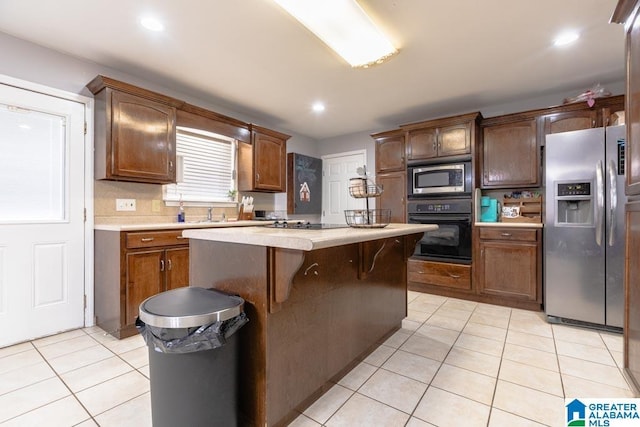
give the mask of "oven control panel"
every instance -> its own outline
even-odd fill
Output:
[[[471,199],[461,199],[459,200],[453,199],[443,200],[423,202],[408,202],[408,214],[427,214],[450,213],[471,213]]]

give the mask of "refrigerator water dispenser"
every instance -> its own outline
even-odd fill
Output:
[[[591,182],[563,182],[561,183],[556,183],[556,226],[564,226],[568,227],[575,226],[579,226],[588,227],[593,226],[593,196],[591,192]]]

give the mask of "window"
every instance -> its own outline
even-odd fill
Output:
[[[229,202],[229,191],[235,188],[235,165],[236,141],[230,138],[204,131],[189,128],[177,127],[176,152],[178,159],[178,184],[164,185],[164,201],[169,202],[178,202],[181,196],[185,203],[192,202],[189,204],[220,202]]]

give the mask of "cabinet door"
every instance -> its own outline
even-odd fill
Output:
[[[405,138],[403,134],[399,135],[377,138],[375,139],[376,143],[376,171],[379,173],[394,171],[403,171],[405,168]]]
[[[286,192],[286,143],[282,139],[269,135],[253,132],[253,142],[255,175],[254,178],[255,182],[254,189],[278,192]]]
[[[111,143],[112,151],[110,155],[111,161],[107,160],[110,177],[125,180],[159,183],[168,183],[175,182],[175,147],[176,131],[175,127],[176,113],[175,108],[156,102],[117,91],[111,91]]]
[[[395,173],[380,174],[376,176],[376,183],[382,185],[383,191],[377,201],[377,205],[379,209],[391,209],[391,217],[390,221],[393,223],[406,223],[405,196],[407,192],[407,188],[406,173],[402,172],[393,172]]]
[[[538,284],[538,270],[537,266],[538,260],[538,248],[536,243],[512,243],[493,241],[479,242],[480,250],[480,258],[476,264],[480,270],[480,277],[478,289],[480,293],[497,296],[534,301],[538,300],[537,290]]]
[[[536,119],[526,121],[496,125],[484,128],[484,138],[483,155],[481,165],[483,180],[482,188],[501,188],[538,186],[540,182],[539,173],[539,153],[536,135]]]
[[[139,310],[139,304],[147,298],[160,292],[163,290],[163,278],[165,266],[163,250],[153,250],[155,251],[127,253],[126,258],[126,279],[125,302],[125,314],[124,325],[130,325],[134,323]]]
[[[636,386],[640,386],[640,310],[637,309],[640,307],[640,265],[637,261],[640,257],[640,201],[635,201],[626,205],[626,246],[627,250],[625,266],[625,316],[624,333],[625,369],[629,375],[634,379]]]
[[[437,128],[428,128],[426,129],[421,129],[412,131],[408,133],[407,151],[409,160],[427,159],[436,157],[438,153],[437,149],[438,139]]]
[[[438,156],[445,156],[469,154],[471,151],[471,123],[465,123],[467,124],[462,124],[444,127],[440,128],[438,134]]]
[[[181,287],[189,286],[189,248],[175,248],[173,249],[167,249],[165,257],[166,281],[166,290],[175,289]]]
[[[626,119],[627,141],[627,172],[627,185],[625,191],[627,195],[640,195],[640,53],[640,12],[636,12],[635,16],[632,19],[633,24],[629,26],[626,45],[627,61]]]
[[[551,115],[544,116],[544,135],[592,128],[602,125],[598,116],[598,111],[589,109],[550,114]]]

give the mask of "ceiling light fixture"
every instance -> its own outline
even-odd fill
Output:
[[[325,106],[324,104],[320,102],[317,102],[312,105],[312,107],[313,111],[319,113],[324,111],[325,110]]]
[[[151,17],[145,17],[141,18],[140,23],[143,27],[151,31],[158,32],[160,32],[164,30],[164,26],[162,22],[155,18]]]
[[[576,32],[567,32],[560,34],[554,41],[554,45],[557,46],[564,46],[570,44],[574,42],[579,38],[579,34]]]
[[[353,67],[366,67],[380,63],[396,53],[396,49],[355,0],[273,0],[306,27],[343,58]]]

